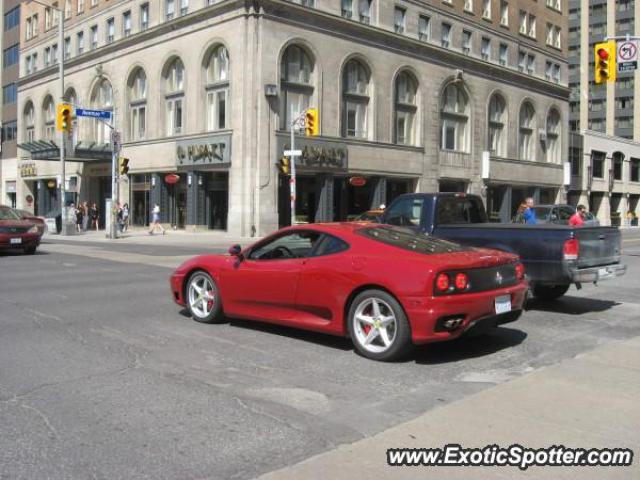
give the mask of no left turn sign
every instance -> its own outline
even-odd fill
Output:
[[[637,69],[638,57],[638,40],[630,40],[628,41],[621,41],[617,43],[617,63],[619,72],[632,71]]]

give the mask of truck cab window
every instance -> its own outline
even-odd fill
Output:
[[[412,198],[410,197],[399,200],[392,205],[386,213],[385,218],[385,222],[392,225],[403,226],[419,226],[421,221],[423,204],[425,202],[420,198]]]
[[[465,224],[482,223],[487,221],[482,214],[482,210],[474,199],[454,197],[443,197],[439,199],[436,219],[438,224]]]

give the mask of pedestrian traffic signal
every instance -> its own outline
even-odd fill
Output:
[[[121,157],[118,159],[119,167],[119,174],[121,175],[125,175],[127,174],[129,170],[129,165],[128,167],[129,159],[127,158]]]
[[[615,41],[608,41],[606,42],[595,44],[594,51],[595,66],[594,79],[596,84],[611,82],[616,80],[616,45]]]
[[[72,109],[71,105],[63,103],[57,105],[57,130],[63,132],[71,132],[72,128]]]
[[[305,132],[306,136],[315,136],[319,135],[319,117],[317,108],[309,108],[306,110],[305,121]]]
[[[285,175],[289,175],[291,171],[290,167],[291,167],[290,161],[290,157],[282,156],[277,164],[277,165],[280,172]]]

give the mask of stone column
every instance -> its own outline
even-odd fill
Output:
[[[316,177],[316,193],[317,201],[315,218],[315,222],[328,222],[333,220],[333,174],[321,174]]]
[[[371,180],[373,182],[374,182],[372,199],[370,207],[371,209],[375,209],[379,208],[381,204],[386,204],[386,197],[387,181],[386,177],[378,177]]]

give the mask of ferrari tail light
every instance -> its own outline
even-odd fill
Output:
[[[462,291],[467,289],[468,285],[468,277],[466,274],[462,273],[457,273],[455,277],[455,282],[454,280],[455,288],[458,290]]]
[[[523,264],[521,263],[517,263],[515,267],[516,278],[519,280],[520,280],[524,279],[525,275],[525,268]]]
[[[437,290],[441,292],[445,292],[449,290],[450,286],[450,281],[449,276],[445,273],[441,273],[437,276],[436,281],[436,286]]]
[[[563,252],[564,260],[577,260],[579,252],[579,243],[577,239],[573,238],[565,241],[563,248]]]

